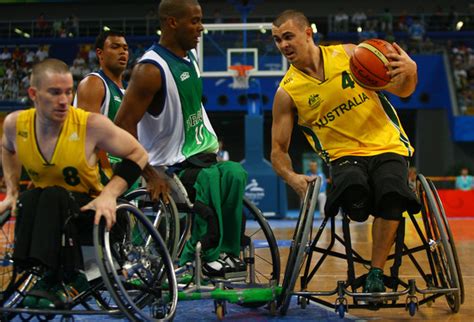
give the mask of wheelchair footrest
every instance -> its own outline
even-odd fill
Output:
[[[244,278],[244,280],[247,276],[247,271],[240,271],[238,272],[229,272],[224,274],[224,279],[228,280],[229,279],[235,279]]]

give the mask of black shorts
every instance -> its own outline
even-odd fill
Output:
[[[406,210],[411,213],[417,213],[421,208],[415,195],[408,185],[408,162],[406,158],[394,153],[385,153],[380,155],[365,157],[350,156],[339,158],[331,163],[331,172],[332,184],[329,190],[325,211],[328,216],[333,216],[337,214],[340,207],[350,215],[351,211],[366,214],[365,219],[370,214],[376,217],[382,217],[386,219],[401,219],[402,212]],[[395,208],[401,210],[399,214],[390,214],[386,207]]]

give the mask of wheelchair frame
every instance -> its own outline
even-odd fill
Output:
[[[310,300],[331,308],[342,318],[349,308],[389,308],[405,307],[413,317],[419,305],[430,304],[437,298],[444,295],[452,312],[457,312],[464,299],[464,289],[461,272],[452,234],[440,199],[432,182],[419,173],[417,180],[417,194],[422,205],[422,222],[424,230],[420,227],[413,214],[408,214],[421,240],[421,245],[409,248],[404,241],[405,225],[405,217],[399,226],[395,242],[395,251],[387,258],[395,260],[388,276],[384,276],[384,282],[392,291],[373,293],[356,292],[364,283],[367,273],[357,278],[355,274],[354,263],[370,265],[370,261],[365,259],[352,248],[350,239],[349,218],[343,214],[343,237],[339,236],[335,230],[335,217],[324,218],[313,240],[310,236],[314,210],[319,190],[319,182],[312,183],[306,195],[295,232],[285,273],[282,297],[280,301],[280,313],[285,315],[289,306],[292,295],[297,295],[299,304],[303,309]],[[307,291],[308,285],[328,256],[348,260],[347,281],[338,281],[336,289],[325,291]],[[402,263],[402,256],[408,256],[426,284],[426,288],[422,289],[417,286],[414,278],[404,282],[399,276],[399,270]],[[329,245],[325,248],[317,246],[327,222],[330,222],[331,235]],[[423,251],[427,256],[430,272],[425,273],[422,266],[413,255]],[[302,266],[304,270],[301,280],[301,291],[293,291]],[[332,250],[337,240],[345,247],[345,253]],[[333,304],[320,297],[338,296]],[[316,252],[321,255],[314,265],[311,264]],[[406,303],[396,303],[401,296],[406,296]],[[424,299],[418,300],[417,294],[421,294]],[[353,303],[348,303],[347,297],[352,298]]]
[[[166,245],[143,213],[138,209],[128,203],[118,204],[117,211],[126,211],[127,222],[140,223],[146,238],[142,238],[146,244],[128,246],[127,252],[118,253],[113,248],[117,242],[110,242],[109,234],[105,229],[104,218],[99,226],[95,225],[93,235],[96,254],[96,261],[101,272],[101,277],[89,281],[91,288],[72,298],[68,298],[63,308],[48,309],[30,308],[22,308],[22,300],[42,273],[35,267],[20,272],[15,266],[11,258],[14,243],[10,240],[13,235],[13,231],[5,231],[5,229],[13,229],[12,218],[8,215],[0,216],[0,227],[6,243],[1,245],[0,254],[3,268],[0,276],[2,281],[7,281],[8,286],[2,287],[0,295],[0,320],[8,321],[18,315],[22,320],[28,320],[35,316],[40,320],[49,320],[60,314],[66,320],[74,320],[74,315],[99,315],[124,316],[133,321],[142,319],[158,321],[172,319],[175,313],[177,302],[177,286],[172,264]],[[141,276],[151,272],[143,263],[150,267],[154,266],[158,276],[157,280],[164,285],[165,291],[160,299],[164,298],[168,306],[160,311],[155,304],[149,317],[144,311],[145,307],[150,305],[152,301],[150,294],[157,294],[157,289],[153,290],[146,277]],[[138,276],[142,281],[142,286],[133,285],[130,281]],[[124,266],[116,266],[119,264],[127,265],[129,276],[124,275]],[[88,299],[95,299],[97,308],[89,303]],[[147,246],[153,257],[147,256]],[[84,310],[71,309],[82,306]],[[130,258],[134,250],[135,258]],[[137,269],[132,272],[133,267]]]
[[[231,276],[227,278],[208,278],[203,275],[201,269],[201,247],[199,242],[196,248],[195,262],[176,269],[179,291],[179,300],[213,299],[217,318],[222,319],[225,315],[227,302],[249,307],[259,307],[268,303],[272,313],[276,313],[276,301],[282,289],[278,286],[280,275],[280,260],[278,247],[272,231],[267,221],[259,209],[244,197],[243,204],[244,217],[256,220],[259,228],[247,236],[246,243],[242,245],[241,258],[248,266],[247,276]],[[192,218],[194,214],[193,203],[189,200],[187,192],[175,173],[164,167],[157,168],[161,177],[167,180],[171,188],[170,202],[173,206],[165,208],[160,200],[161,207],[150,205],[150,200],[146,198],[147,190],[142,188],[131,192],[125,197],[131,202],[139,206],[141,200],[148,200],[141,204],[145,207],[166,210],[161,213],[155,211],[156,214],[168,219],[178,221],[171,227],[177,227],[180,232],[177,245],[172,243],[176,248],[170,249],[170,253],[177,254],[177,258],[182,251],[187,238],[191,232]],[[258,233],[264,235],[270,252],[263,259],[259,259],[259,252],[251,238]],[[259,262],[267,262],[271,267],[271,271],[266,278],[257,268]],[[184,213],[184,227],[180,227],[179,214],[166,214],[166,211]],[[151,217],[152,221],[158,222]]]

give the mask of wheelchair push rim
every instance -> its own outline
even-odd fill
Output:
[[[313,221],[314,212],[317,198],[321,184],[321,180],[318,176],[315,181],[309,183],[305,196],[302,208],[299,215],[288,257],[282,288],[282,293],[279,301],[280,311],[281,315],[285,315],[288,309],[298,276],[300,272],[306,256],[304,254],[307,243],[308,244]]]
[[[461,286],[459,274],[460,270],[458,262],[456,262],[453,250],[454,245],[449,237],[448,231],[449,227],[446,218],[443,218],[444,211],[441,212],[442,204],[438,203],[432,188],[425,177],[419,174],[417,179],[420,183],[418,186],[418,193],[422,207],[423,221],[425,225],[425,230],[429,244],[429,249],[428,253],[432,259],[433,281],[436,287],[445,288],[453,288],[458,289],[454,292],[446,294],[446,299],[451,310],[455,313],[459,311],[461,300]]]
[[[100,225],[94,225],[94,242],[96,246],[97,263],[105,284],[110,294],[118,306],[128,319],[133,321],[141,319],[155,321],[172,319],[176,311],[177,299],[177,285],[172,263],[169,253],[164,242],[149,220],[140,210],[129,204],[122,204],[117,207],[117,212],[123,210],[127,212],[128,222],[130,229],[125,228],[126,236],[123,240],[114,242],[111,246],[111,233],[105,231],[104,219]],[[144,229],[147,235],[143,235],[141,231],[136,230]],[[119,224],[118,220],[114,227]],[[129,213],[132,217],[128,218]]]

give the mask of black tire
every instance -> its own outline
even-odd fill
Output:
[[[171,258],[164,242],[148,218],[137,208],[129,204],[122,204],[117,207],[117,221],[110,233],[105,230],[104,219],[100,225],[94,225],[94,244],[96,251],[96,258],[104,283],[117,305],[129,320],[134,321],[141,320],[156,321],[164,319],[172,319],[176,311],[177,299],[177,284]]]
[[[308,243],[313,221],[314,212],[317,198],[321,184],[321,179],[318,177],[317,179],[309,184],[298,219],[289,253],[288,259],[285,271],[282,288],[282,292],[279,300],[280,314],[286,315],[296,283],[298,277],[305,258],[305,248]]]
[[[453,254],[455,264],[459,280],[461,296],[461,304],[463,304],[465,299],[465,292],[462,274],[458,256],[454,240],[452,233],[442,202],[436,189],[433,183],[429,178],[427,180],[432,191],[439,209],[449,240]]]
[[[144,213],[153,224],[160,234],[168,249],[173,260],[176,259],[178,252],[178,246],[180,235],[180,226],[178,210],[175,203],[172,198],[169,197],[169,201],[166,205],[161,199],[157,202],[152,202],[146,189],[144,188],[139,188],[130,192],[124,196],[124,199],[130,202]]]
[[[20,303],[28,289],[32,287],[36,280],[34,275],[27,271],[19,271],[15,266],[12,259],[14,248],[14,233],[15,221],[11,216],[9,211],[8,211],[1,215],[0,216],[0,306],[5,308],[9,307],[13,307]]]
[[[246,197],[243,200],[243,215],[245,219],[245,226],[244,237],[242,241],[242,245],[241,258],[254,265],[247,265],[247,278],[245,287],[257,287],[255,288],[277,286],[280,279],[280,258],[279,251],[275,237],[270,226],[260,210],[250,201]],[[254,242],[254,254],[253,258],[248,258],[248,249],[249,245],[245,245],[245,240]],[[261,307],[269,302],[252,302],[250,303],[243,303],[242,306],[249,307]],[[253,225],[251,220],[256,222]]]
[[[460,270],[456,263],[452,248],[452,243],[447,231],[448,226],[445,218],[443,219],[440,209],[440,205],[437,201],[434,193],[424,175],[418,175],[418,193],[422,206],[422,210],[423,220],[425,225],[426,239],[431,245],[428,254],[431,256],[433,264],[433,282],[435,287],[442,288],[456,288],[457,291],[446,294],[446,299],[451,310],[455,313],[459,311],[461,300],[461,285],[458,273]]]

